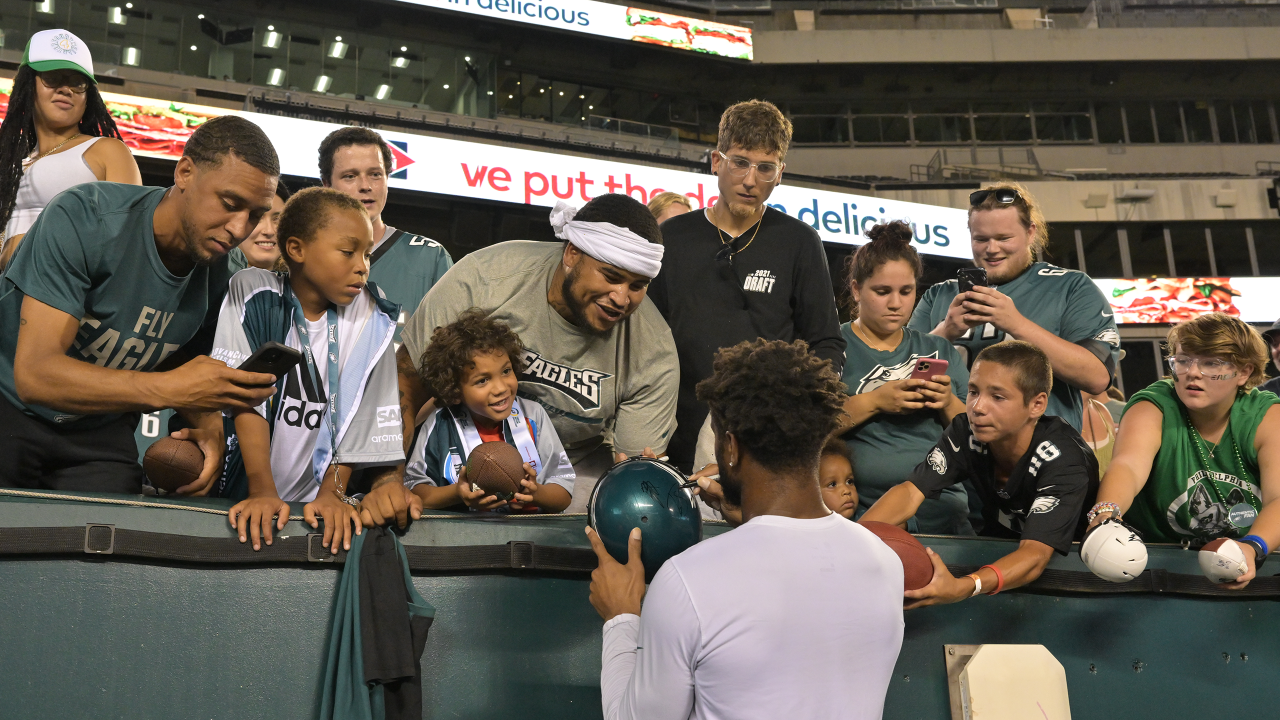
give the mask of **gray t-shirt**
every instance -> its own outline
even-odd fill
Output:
[[[679,372],[673,337],[666,323],[651,302],[645,299],[634,313],[605,334],[595,334],[572,325],[547,303],[547,291],[563,251],[563,244],[531,241],[508,241],[469,254],[450,269],[428,292],[404,328],[401,341],[411,357],[418,363],[435,328],[447,325],[468,309],[478,306],[511,326],[526,346],[526,368],[520,376],[519,395],[538,401],[544,407],[573,463],[606,441],[617,451],[637,456],[646,446],[662,454],[674,428]]]

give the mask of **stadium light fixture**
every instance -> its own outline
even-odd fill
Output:
[[[399,56],[393,58],[391,63],[393,67],[399,68],[401,69],[409,67],[409,59],[403,56]]]
[[[130,9],[134,8],[133,7],[133,3],[129,2],[125,4],[125,8]]]
[[[282,35],[279,33],[269,29],[264,35],[262,44],[263,48],[276,49],[280,47],[282,39]]]
[[[54,0],[41,0],[36,4],[35,11],[44,14],[53,14],[55,10]]]
[[[190,48],[191,51],[196,51],[198,50],[198,46],[196,45],[191,45]]]
[[[140,62],[140,52],[138,48],[134,47],[124,47],[122,51],[122,64],[130,66],[138,66]]]
[[[375,96],[377,100],[384,100],[392,93],[392,86],[385,84],[379,85],[379,86]]]
[[[471,57],[469,56],[465,56],[464,59],[465,62],[471,62]]]
[[[205,15],[203,14],[198,14],[197,18],[202,20],[205,19]]]
[[[342,42],[339,36],[331,45],[329,53],[329,58],[340,59],[344,59],[347,52],[348,46],[346,43]]]
[[[318,75],[313,86],[313,91],[319,93],[326,93],[329,89],[332,82],[332,77],[325,75]]]
[[[489,91],[486,93],[490,96],[491,96],[495,93],[493,91]]]
[[[109,24],[124,25],[127,23],[127,19],[123,12],[123,9],[119,6],[112,6],[108,8],[108,20]]]
[[[443,89],[448,90],[450,86],[448,85],[450,84],[444,84],[443,87]]]
[[[407,46],[401,46],[400,49],[401,52],[407,52]]]
[[[280,68],[272,68],[267,79],[267,84],[273,86],[282,86],[285,76],[285,71]]]

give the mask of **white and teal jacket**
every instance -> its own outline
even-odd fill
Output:
[[[354,302],[338,310],[339,378],[336,458],[330,438],[325,388],[314,388],[308,369],[300,365],[276,380],[276,394],[255,410],[270,423],[272,438],[272,469],[281,500],[306,502],[314,498],[328,466],[335,462],[359,468],[400,463],[404,459],[397,375],[393,342],[400,307],[386,300],[372,282]],[[274,341],[302,350],[293,319],[296,310],[287,276],[250,267],[233,276],[220,311],[212,356],[235,368],[264,343]],[[228,447],[223,476],[211,494],[240,500],[248,494],[247,480],[232,417],[227,413],[225,424]]]

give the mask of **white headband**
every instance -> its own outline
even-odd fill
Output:
[[[629,229],[606,222],[593,222],[577,221],[573,219],[579,209],[558,201],[550,216],[550,221],[557,237],[568,241],[583,252],[597,260],[652,279],[660,272],[664,248],[661,244],[650,242]]]

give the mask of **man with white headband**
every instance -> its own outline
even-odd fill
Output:
[[[545,406],[580,479],[568,512],[582,511],[597,477],[621,455],[663,454],[675,425],[675,407],[679,381],[676,351],[669,327],[646,296],[650,280],[659,273],[664,249],[656,222],[644,205],[624,195],[606,193],[577,210],[561,202],[550,216],[555,235],[566,242],[508,241],[469,254],[452,267],[427,294],[405,326],[397,356],[403,393],[402,410],[408,427],[431,397],[419,378],[420,361],[435,329],[452,323],[462,312],[477,306],[510,325],[525,344],[527,365],[519,380],[519,394]]]

